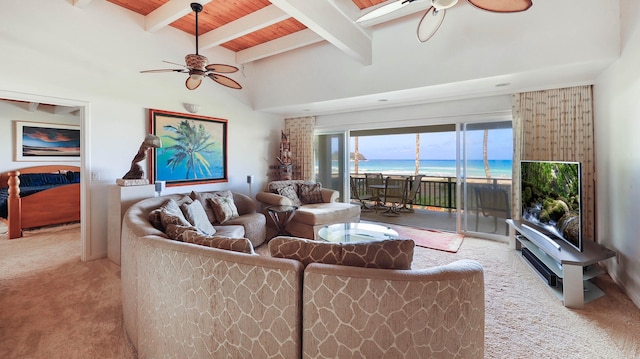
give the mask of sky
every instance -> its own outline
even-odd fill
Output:
[[[368,159],[402,159],[411,160],[415,159],[415,150],[416,134],[401,134],[399,135],[367,136],[359,137],[359,152]],[[438,160],[456,160],[456,132],[440,132],[438,133],[423,133],[420,137],[420,158]],[[512,160],[513,150],[512,129],[497,129],[489,130],[488,153],[488,158],[492,160]],[[483,159],[483,130],[467,131],[467,147],[468,159],[473,160]],[[355,147],[354,137],[350,137],[350,148],[353,153]]]

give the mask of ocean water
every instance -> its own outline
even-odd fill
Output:
[[[415,174],[415,160],[391,160],[370,159],[358,162],[358,173],[375,172],[386,174],[411,175]],[[456,177],[456,160],[420,160],[419,173],[427,176],[442,177]],[[512,178],[512,160],[488,160],[491,178]],[[483,160],[469,160],[467,163],[467,177],[475,177],[486,178]],[[355,161],[350,161],[350,171],[355,174]],[[335,168],[337,171],[337,161],[334,161]]]

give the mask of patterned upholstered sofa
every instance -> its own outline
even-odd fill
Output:
[[[273,181],[267,184],[264,191],[256,193],[256,200],[262,203],[262,209],[267,216],[266,207],[276,205],[298,205],[299,207],[285,229],[291,235],[304,238],[315,239],[320,228],[332,224],[338,223],[359,222],[360,218],[360,206],[352,204],[337,202],[340,193],[334,189],[323,188],[320,183],[300,180],[286,180],[282,181]],[[276,231],[273,222],[268,220],[268,237],[275,235]]]
[[[413,240],[386,241],[345,245],[288,237],[276,237],[269,242],[267,252],[257,256],[252,250],[243,253],[172,240],[149,223],[149,213],[162,204],[166,197],[144,200],[132,206],[125,214],[122,233],[122,286],[124,329],[140,358],[174,357],[185,358],[221,357],[280,358],[322,357],[339,358],[366,357],[427,358],[431,357],[482,358],[484,354],[484,271],[478,262],[461,260],[448,265],[419,270],[403,269],[378,269],[380,265],[392,268],[410,268],[413,252]]]

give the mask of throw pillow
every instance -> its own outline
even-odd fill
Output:
[[[185,219],[183,214],[177,215],[163,208],[160,212],[162,227],[166,233],[167,226],[171,224],[192,227],[192,225]]]
[[[406,270],[411,268],[415,243],[410,239],[394,239],[378,241],[354,243],[332,243],[292,237],[275,237],[269,243],[269,249],[271,256],[298,260],[305,266],[312,263],[334,264],[369,268],[392,269]]]
[[[158,208],[151,211],[148,216],[148,219],[152,226],[161,231],[164,231],[164,228],[162,224],[161,218],[161,214],[162,208]]]
[[[175,200],[169,199],[160,209],[161,221],[164,228],[166,229],[168,224],[175,224],[187,226],[191,226],[191,224],[187,221],[178,204]]]
[[[184,218],[182,212],[179,207],[182,203],[191,203],[192,201],[188,196],[184,196],[176,201],[170,198],[166,201],[158,208],[151,211],[148,216],[148,219],[153,226],[157,229],[162,231],[166,230],[162,223],[161,212],[170,208],[170,212],[173,211],[175,215],[180,216]],[[176,213],[176,207],[178,211]]]
[[[200,201],[206,213],[210,223],[215,223],[216,219],[215,214],[213,209],[210,205],[208,200],[209,198],[224,197],[232,197],[232,193],[227,190],[222,191],[208,192],[201,192],[191,191],[190,197],[194,200]]]
[[[193,230],[190,231],[185,231],[183,235],[183,241],[187,243],[191,243],[215,248],[239,252],[251,254],[255,254],[252,244],[248,238],[233,238],[221,236],[208,236]]]
[[[278,194],[283,196],[291,200],[292,204],[292,205],[299,206],[301,205],[301,202],[296,192],[296,188],[292,185],[288,185],[277,190]]]
[[[232,197],[215,197],[207,199],[215,215],[216,221],[222,224],[231,219],[239,217],[238,211],[236,207]]]
[[[165,226],[165,234],[171,239],[179,241],[185,241],[185,236],[187,232],[192,231],[197,232],[196,228],[190,225],[183,225],[170,223]]]
[[[312,184],[300,184],[300,201],[304,204],[322,203],[323,202],[321,190],[322,190],[322,186],[320,182]]]
[[[191,203],[183,203],[180,207],[186,219],[201,232],[207,235],[211,235],[215,234],[216,230],[215,229],[209,220],[204,208],[200,201],[196,200]]]

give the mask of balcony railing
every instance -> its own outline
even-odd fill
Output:
[[[421,182],[420,189],[416,196],[415,205],[427,207],[431,207],[451,210],[456,208],[457,197],[456,186],[456,177],[423,177]],[[504,190],[511,194],[511,179],[468,178],[467,187],[470,194],[474,186],[490,186],[495,189]],[[352,175],[359,194],[364,194],[369,193],[366,184],[364,175]],[[470,201],[468,209],[477,209],[476,196],[468,195]],[[403,180],[405,177],[398,175],[387,175],[392,179]]]

